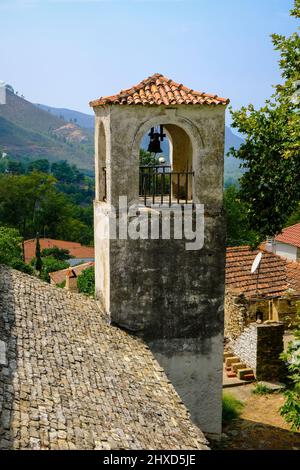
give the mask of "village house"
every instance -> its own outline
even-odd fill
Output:
[[[296,318],[297,303],[300,299],[300,262],[290,262],[266,250],[262,251],[262,259],[259,267],[252,275],[251,270],[252,263],[260,250],[251,250],[249,246],[227,247],[226,264],[226,284],[225,307],[225,337],[233,339],[237,338],[250,323],[258,320],[262,322],[268,321],[283,322],[286,330],[295,326]]]
[[[296,224],[283,229],[282,233],[278,234],[274,239],[270,239],[266,242],[265,246],[266,250],[270,251],[289,260],[295,261],[300,260],[300,223]]]
[[[225,371],[228,378],[235,378],[247,380],[281,381],[285,375],[283,361],[279,358],[284,348],[284,343],[291,339],[292,330],[296,323],[297,305],[300,299],[300,262],[289,262],[271,252],[263,250],[251,250],[249,246],[227,247],[226,264],[225,324]],[[261,260],[257,265],[256,270],[252,273],[251,268],[258,253],[262,255]]]
[[[74,266],[80,263],[94,262],[94,247],[86,246],[79,244],[81,243],[60,240],[45,238],[39,238],[40,246],[41,251],[48,248],[52,248],[56,247],[60,249],[68,250],[71,256],[67,261],[71,265],[69,266]],[[33,239],[25,240],[23,245],[24,255],[24,262],[29,263],[35,257],[36,249],[36,238]]]
[[[65,284],[65,288],[74,292],[77,292],[77,280],[79,275],[84,271],[89,268],[94,266],[94,262],[87,262],[68,268],[49,273],[50,283],[55,286]]]

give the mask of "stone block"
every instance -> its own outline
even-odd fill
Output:
[[[249,368],[246,368],[242,369],[238,369],[237,372],[237,376],[240,380],[244,380],[245,376],[248,375],[252,374],[253,376],[253,369]]]
[[[233,372],[238,373],[236,372],[240,369],[245,369],[247,367],[245,363],[241,362],[236,363],[232,364],[232,368]]]
[[[225,366],[228,367],[235,363],[236,363],[240,362],[240,358],[237,356],[231,356],[227,358],[226,358],[225,362]]]

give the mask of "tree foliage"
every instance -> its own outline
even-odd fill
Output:
[[[239,190],[234,184],[224,190],[224,202],[227,218],[227,246],[253,245],[255,243],[256,235],[250,226],[245,205],[245,204],[240,198]]]
[[[42,266],[41,251],[40,246],[39,235],[37,232],[36,241],[35,259],[35,268],[37,272],[41,272]]]
[[[78,291],[85,294],[92,296],[94,296],[95,290],[95,273],[93,265],[92,267],[86,269],[79,275],[77,279],[77,283]]]
[[[0,226],[0,263],[10,265],[13,260],[22,260],[22,238],[19,233],[16,229]]]
[[[34,172],[26,175],[20,175],[4,174],[0,175],[0,223],[12,227],[17,228],[22,236],[27,239],[35,237],[37,230],[45,236],[58,239],[63,239],[88,244],[93,240],[93,231],[92,224],[88,225],[82,220],[86,210],[90,212],[90,208],[79,207],[70,201],[68,196],[58,191],[55,178],[51,175],[43,173]]]
[[[0,264],[4,264],[9,266],[13,268],[24,272],[30,274],[34,273],[32,267],[23,261],[22,250],[22,242],[23,240],[19,233],[17,229],[1,226],[0,227]]]
[[[238,150],[230,149],[231,154],[242,160],[246,173],[240,178],[240,197],[243,201],[253,229],[257,233],[256,242],[280,232],[288,218],[296,208],[299,202],[300,186],[300,119],[299,108],[300,102],[296,89],[299,85],[300,73],[300,38],[298,33],[294,33],[291,37],[287,37],[274,34],[272,37],[274,48],[280,52],[280,67],[284,83],[275,87],[275,92],[262,108],[256,109],[251,104],[236,111],[231,111],[233,122],[232,126],[245,136],[245,142]],[[300,18],[300,0],[296,0],[294,9],[290,12],[295,18]]]
[[[59,260],[67,260],[73,257],[70,254],[69,250],[65,249],[61,249],[55,246],[55,247],[50,248],[46,248],[42,250],[42,254],[41,252],[42,257],[47,257],[51,256],[56,259]]]
[[[294,332],[295,340],[288,345],[287,352],[280,356],[287,362],[290,382],[290,386],[284,394],[285,396],[285,402],[280,411],[281,414],[290,425],[291,423],[292,430],[300,430],[300,308],[298,311],[298,328]]]
[[[70,266],[69,265],[66,261],[62,260],[58,260],[52,256],[47,256],[49,257],[43,257],[42,260],[42,268],[40,274],[40,278],[46,282],[50,282],[50,280],[49,273],[57,271],[68,268]]]

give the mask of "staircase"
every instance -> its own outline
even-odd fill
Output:
[[[239,357],[234,355],[231,351],[227,350],[228,351],[224,351],[224,356],[225,368],[226,374],[228,378],[237,378],[241,380],[250,382],[255,380],[253,369],[248,367],[245,363],[241,361]]]

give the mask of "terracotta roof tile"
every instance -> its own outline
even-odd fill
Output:
[[[49,273],[49,275],[51,279],[55,284],[59,284],[63,282],[66,278],[66,275],[70,268],[65,269]],[[94,262],[88,262],[75,266],[74,265],[71,269],[76,275],[77,276],[83,271],[88,268],[94,266]]]
[[[40,244],[41,250],[47,248],[51,248],[56,247],[62,249],[67,249],[74,258],[84,259],[85,258],[94,258],[94,248],[81,245],[80,243],[52,239],[44,238],[40,238]],[[36,239],[29,239],[24,242],[24,252],[25,262],[29,262],[35,257],[36,243]]]
[[[300,223],[291,226],[284,229],[283,229],[282,233],[276,236],[275,239],[276,241],[292,245],[297,247],[300,248]]]
[[[293,262],[288,262],[286,266],[288,279],[289,285],[296,293],[300,293],[300,262],[292,261]]]
[[[275,296],[282,296],[287,290],[290,287],[286,268],[287,262],[281,258],[269,252],[263,252],[263,256],[261,262],[258,277],[257,272],[251,275],[251,266],[259,250],[252,251],[248,246],[242,246],[240,247],[231,247],[227,248],[226,263],[226,288],[230,290],[236,290],[242,293],[247,297],[260,296],[270,297]]]
[[[216,95],[199,92],[193,90],[169,79],[160,74],[154,74],[133,87],[125,90],[121,90],[119,94],[100,98],[89,103],[93,107],[111,104],[126,105],[159,105],[163,104],[167,106],[169,105],[184,104],[226,105],[229,103],[229,99],[221,98]]]

